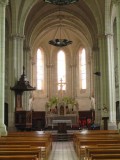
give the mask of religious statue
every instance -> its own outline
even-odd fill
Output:
[[[91,98],[90,96],[91,104],[91,109],[95,109],[95,99],[93,95]]]
[[[64,106],[62,104],[60,107],[60,115],[64,115]]]
[[[68,106],[66,106],[66,114],[69,114],[70,112]]]
[[[29,96],[29,100],[28,105],[29,110],[32,110],[33,108],[33,103],[32,105],[33,101],[33,97],[31,93]]]

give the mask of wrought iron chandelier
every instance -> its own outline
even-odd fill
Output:
[[[43,0],[46,2],[51,4],[60,5],[65,5],[72,4],[80,0]]]
[[[64,47],[69,45],[72,44],[72,41],[67,39],[67,38],[61,38],[62,36],[63,31],[62,31],[61,19],[60,19],[60,23],[58,27],[54,37],[52,40],[49,41],[48,43],[51,45],[55,46],[55,47]],[[59,35],[60,38],[57,37]],[[65,33],[65,30],[64,30]],[[57,37],[57,38],[56,37]]]
[[[61,38],[61,20],[60,23],[60,27],[59,25],[60,31],[60,38],[55,38],[49,41],[49,45],[50,44],[57,47],[64,47],[68,45],[72,44],[72,41],[65,38]],[[59,5],[59,18],[60,16],[60,6],[65,5],[72,4],[80,0],[43,0],[47,3],[54,4],[55,5]]]
[[[52,39],[54,40],[50,40],[49,43],[49,44],[53,45],[57,47],[62,47],[66,46],[73,43],[72,42],[72,41],[65,39]]]

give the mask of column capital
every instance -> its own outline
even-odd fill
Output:
[[[106,38],[112,38],[113,36],[113,34],[111,33],[107,33],[105,34]]]
[[[8,0],[0,0],[0,5],[4,5],[4,6],[8,4]]]
[[[24,35],[18,34],[11,34],[10,38],[17,39],[24,39],[26,37]]]
[[[109,37],[113,37],[113,33],[107,33],[105,34],[101,34],[97,35],[97,38],[100,39],[105,39]]]

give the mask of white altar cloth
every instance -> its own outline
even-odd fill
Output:
[[[71,126],[72,129],[72,120],[52,120],[52,129],[54,126],[55,125],[59,123],[65,123]]]

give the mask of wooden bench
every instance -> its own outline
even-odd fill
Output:
[[[79,146],[79,142],[80,144],[81,139],[84,140],[82,139],[87,140],[93,139],[91,140],[98,139],[119,139],[120,141],[120,135],[118,134],[113,134],[114,132],[111,134],[110,135],[111,131],[110,133],[108,132],[110,134],[106,135],[108,134],[103,135],[105,134],[84,134],[86,135],[83,134],[79,135],[81,134],[77,134],[76,137],[75,135],[73,141],[74,147],[77,153]],[[106,131],[105,133],[107,133]],[[115,133],[117,133],[116,131]]]
[[[105,137],[105,135],[107,139],[116,137],[117,135],[119,139],[120,137],[119,133],[118,135],[119,132],[116,130],[98,130],[100,131],[96,130],[92,130],[94,131],[88,130],[90,131],[86,130],[84,130],[80,132],[75,132],[73,135],[73,142],[75,150],[77,151],[77,146],[79,145],[79,141],[80,137],[82,139],[90,138],[89,139],[93,138],[91,139],[100,139],[101,136],[101,139]]]
[[[4,136],[0,137],[0,146],[2,145],[6,145],[10,146],[10,145],[12,146],[17,145],[15,146],[22,145],[35,146],[40,147],[41,151],[41,154],[42,158],[47,159],[51,151],[52,147],[52,140],[51,136],[52,137],[50,133],[41,134],[37,134],[41,132],[39,132],[35,133],[37,132],[24,132],[26,133],[22,132],[16,132],[8,134],[8,136]],[[15,134],[16,133],[18,134]]]
[[[107,145],[102,144],[104,145],[100,144],[100,147],[99,145],[87,146],[85,148],[85,157],[87,157],[89,153],[89,149],[104,149],[102,150],[109,149],[120,149],[120,144],[118,145],[113,145],[109,144],[111,145],[107,144],[109,145],[105,144]]]
[[[37,160],[37,156],[35,155],[0,155],[0,160]]]
[[[101,144],[112,144],[110,143],[116,144],[120,144],[120,140],[118,141],[119,140],[107,139],[108,140],[104,139],[99,140],[101,139],[97,140],[81,140],[80,143],[79,150],[78,151],[79,155],[82,154],[83,151],[85,151],[85,147],[88,146],[96,145]]]
[[[8,150],[9,151],[0,150],[0,155],[4,155],[2,156],[9,155],[13,155],[11,156],[16,155],[16,156],[23,155],[30,155],[37,156],[37,160],[41,160],[41,158],[40,149],[39,151],[35,150],[34,151],[32,150],[23,150],[25,151],[21,150],[17,151],[17,150],[12,151]]]
[[[108,148],[100,149],[101,148],[97,148],[95,149],[88,149],[88,153],[85,158],[87,159],[91,159],[92,156],[90,155],[99,154],[119,154],[120,152],[120,147],[119,149],[115,149],[111,148],[112,149]]]
[[[0,144],[0,148],[29,148],[31,146],[29,145],[13,145],[15,144],[7,145],[8,144],[5,145],[1,144],[3,145]]]
[[[108,153],[110,154],[93,154],[91,155],[91,159],[89,160],[104,160],[102,159],[108,160],[106,159],[110,160],[112,158],[120,160],[120,154],[112,154]]]

